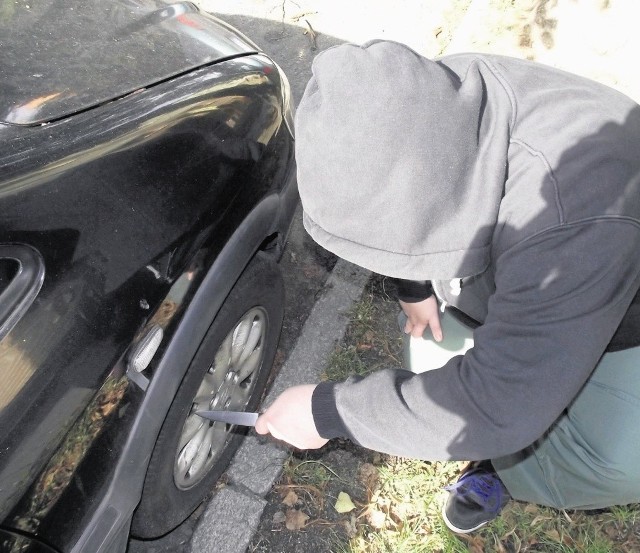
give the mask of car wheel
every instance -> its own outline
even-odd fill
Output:
[[[131,533],[140,538],[156,537],[171,531],[191,514],[212,489],[215,482],[226,468],[246,432],[243,428],[219,422],[211,422],[196,415],[196,411],[214,409],[239,410],[255,410],[265,387],[273,361],[283,318],[284,286],[278,265],[265,256],[260,255],[252,261],[229,294],[190,365],[171,405],[156,442],[145,480],[141,501],[134,515]]]

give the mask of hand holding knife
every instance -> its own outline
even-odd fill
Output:
[[[253,412],[223,411],[195,411],[197,415],[209,420],[244,426],[254,426],[258,435],[271,434],[275,439],[283,441],[299,449],[317,449],[326,444],[328,440],[319,435],[315,425],[312,410],[312,397],[315,385],[293,386],[285,391],[263,413]]]

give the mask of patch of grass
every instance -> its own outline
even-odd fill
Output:
[[[300,459],[294,456],[290,456],[284,468],[283,473],[286,480],[297,485],[308,485],[323,489],[332,477],[338,477],[338,475],[327,465],[320,461]]]
[[[321,485],[327,482],[332,478],[340,479],[339,475],[330,467],[321,461],[311,460],[305,460],[298,463],[295,467],[293,472],[296,478],[305,480],[310,483],[316,485]]]
[[[354,347],[339,347],[332,353],[327,366],[322,376],[327,380],[338,381],[343,380],[351,376],[363,376],[371,371],[362,360]]]
[[[626,505],[624,506],[615,506],[609,509],[609,517],[614,522],[633,525],[640,522],[640,510],[637,505]]]
[[[375,275],[370,282],[359,301],[355,303],[349,312],[350,322],[343,341],[333,352],[323,373],[323,379],[342,381],[350,376],[363,376],[385,366],[400,367],[401,363],[402,338],[395,324],[395,314],[399,309],[397,304],[387,293],[385,288],[386,278]],[[387,322],[387,326],[380,326],[383,321]]]
[[[374,329],[375,319],[378,309],[372,292],[368,292],[363,294],[359,301],[352,307],[351,311],[350,330],[356,334],[361,336]]]
[[[601,513],[567,512],[525,503],[511,501],[497,519],[476,533],[466,536],[453,535],[444,525],[439,513],[447,492],[443,491],[444,486],[456,479],[464,463],[435,463],[391,457],[386,459],[377,467],[380,477],[379,484],[373,492],[369,503],[360,515],[358,533],[343,551],[347,553],[389,553],[393,552],[440,553],[460,553],[469,551],[476,553],[542,552],[547,553],[628,553],[640,551],[640,505],[618,507]]]
[[[403,552],[430,553],[447,551],[453,553],[466,551],[466,545],[454,537],[443,525],[440,515],[440,507],[443,493],[442,489],[461,468],[461,463],[433,463],[396,457],[386,457],[378,467],[379,477],[379,484],[373,493],[369,503],[360,516],[362,522],[358,535],[351,540],[348,549],[349,553],[366,552],[370,553]]]

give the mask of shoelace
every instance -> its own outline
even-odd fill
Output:
[[[481,507],[495,513],[499,512],[502,506],[503,500],[503,492],[502,485],[496,476],[490,473],[478,474],[479,470],[472,470],[464,475],[455,483],[443,488],[448,491],[456,491],[463,497],[477,504],[480,502]],[[492,505],[492,500],[495,500]]]

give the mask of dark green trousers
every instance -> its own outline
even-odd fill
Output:
[[[575,509],[594,509],[640,502],[640,347],[627,350],[605,354],[587,383],[563,415],[542,438],[521,452],[491,461],[512,496],[516,499],[558,508]]]
[[[640,347],[618,352],[605,354],[581,392],[561,417],[543,437],[526,449],[514,454],[492,460],[493,465],[514,499],[564,509],[594,509],[640,502]],[[442,366],[452,356],[464,353],[473,343],[471,330],[446,317],[441,320],[445,337],[444,342],[439,344],[432,340],[429,328],[422,339],[410,339],[405,335],[405,367],[417,373]],[[403,330],[406,317],[401,312],[397,320]]]

